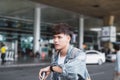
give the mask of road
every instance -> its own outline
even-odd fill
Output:
[[[40,68],[44,66],[38,67],[40,66],[35,66],[37,67],[27,67],[13,68],[1,68],[0,71],[0,80],[39,80],[38,77],[38,73]],[[112,80],[113,77],[114,63],[105,63],[105,64],[98,66],[100,65],[87,65],[88,70],[92,79],[93,80]]]
[[[114,63],[105,63],[105,64],[98,66],[100,65],[87,65],[90,75],[92,79],[93,80],[112,80],[114,72]]]

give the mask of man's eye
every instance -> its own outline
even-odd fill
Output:
[[[59,36],[57,37],[60,39],[63,37]]]

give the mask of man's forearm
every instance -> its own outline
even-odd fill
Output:
[[[52,66],[52,70],[55,72],[62,73],[62,68],[58,66]]]

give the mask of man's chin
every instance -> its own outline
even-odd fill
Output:
[[[62,48],[56,47],[55,48],[56,50],[60,50]]]

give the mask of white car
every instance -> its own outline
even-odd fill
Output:
[[[105,53],[100,52],[95,50],[90,50],[86,51],[86,64],[96,64],[100,65],[104,63],[105,63],[106,59],[105,57]]]
[[[116,58],[116,54],[114,53],[110,53],[112,54],[108,54],[106,57],[107,62],[108,61],[115,62]]]

